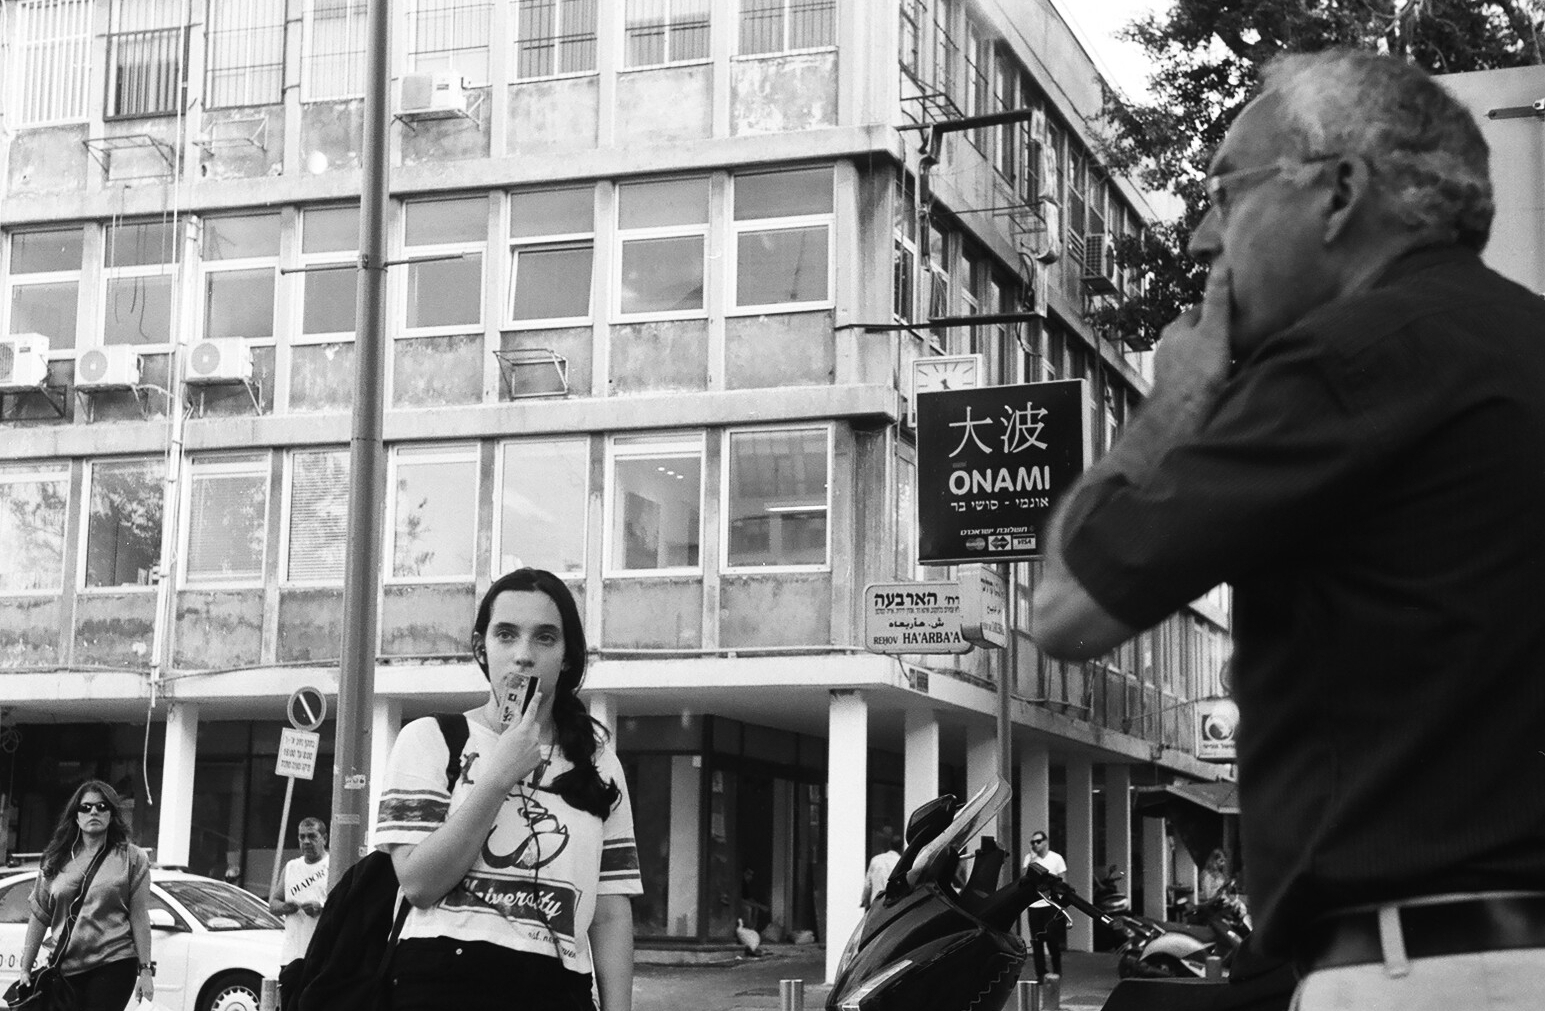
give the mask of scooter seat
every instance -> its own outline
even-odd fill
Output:
[[[1166,921],[1160,925],[1167,931],[1187,935],[1205,943],[1212,943],[1217,940],[1217,936],[1213,929],[1207,926]]]

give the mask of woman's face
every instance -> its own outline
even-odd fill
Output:
[[[98,790],[88,790],[82,796],[76,807],[76,818],[81,834],[87,836],[99,835],[106,832],[112,816],[112,808]]]
[[[496,704],[503,706],[508,696],[523,697],[522,687],[529,678],[537,678],[544,699],[550,705],[565,662],[565,638],[561,615],[552,599],[542,591],[504,591],[494,600],[483,642],[490,685]]]

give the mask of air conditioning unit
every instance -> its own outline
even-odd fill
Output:
[[[404,118],[417,119],[451,118],[465,115],[467,110],[466,81],[461,75],[453,72],[438,71],[431,73],[413,73],[405,75],[402,80],[399,114]]]
[[[0,392],[15,392],[37,389],[43,385],[47,376],[47,355],[49,348],[49,339],[43,335],[28,333],[0,339]]]
[[[1042,264],[1055,263],[1062,255],[1062,235],[1059,205],[1050,201],[1042,201],[1038,214],[1032,227],[1018,237],[1018,252]]]
[[[83,390],[131,388],[139,384],[141,375],[141,358],[131,346],[109,346],[89,349],[80,353],[75,360],[74,377],[75,388]]]
[[[1038,197],[1044,200],[1056,200],[1058,196],[1057,189],[1057,162],[1055,151],[1047,144],[1042,143],[1038,147],[1038,160],[1037,171],[1039,190]]]
[[[253,368],[251,351],[242,337],[229,338],[212,338],[199,341],[191,348],[184,376],[185,382],[198,385],[241,382],[251,380]]]
[[[1111,294],[1117,290],[1115,282],[1117,270],[1111,236],[1105,233],[1090,233],[1085,236],[1083,281],[1090,290],[1102,294]]]

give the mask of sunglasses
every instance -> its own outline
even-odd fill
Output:
[[[1044,837],[1040,837],[1036,838],[1032,838],[1030,841],[1032,845],[1038,845],[1047,842],[1047,839]]]
[[[101,800],[96,802],[83,802],[77,805],[77,814],[100,813],[105,813],[112,810],[112,806],[107,802]]]

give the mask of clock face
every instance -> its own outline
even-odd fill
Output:
[[[973,359],[931,360],[921,359],[915,363],[914,386],[916,393],[976,388],[977,384],[977,362]]]

